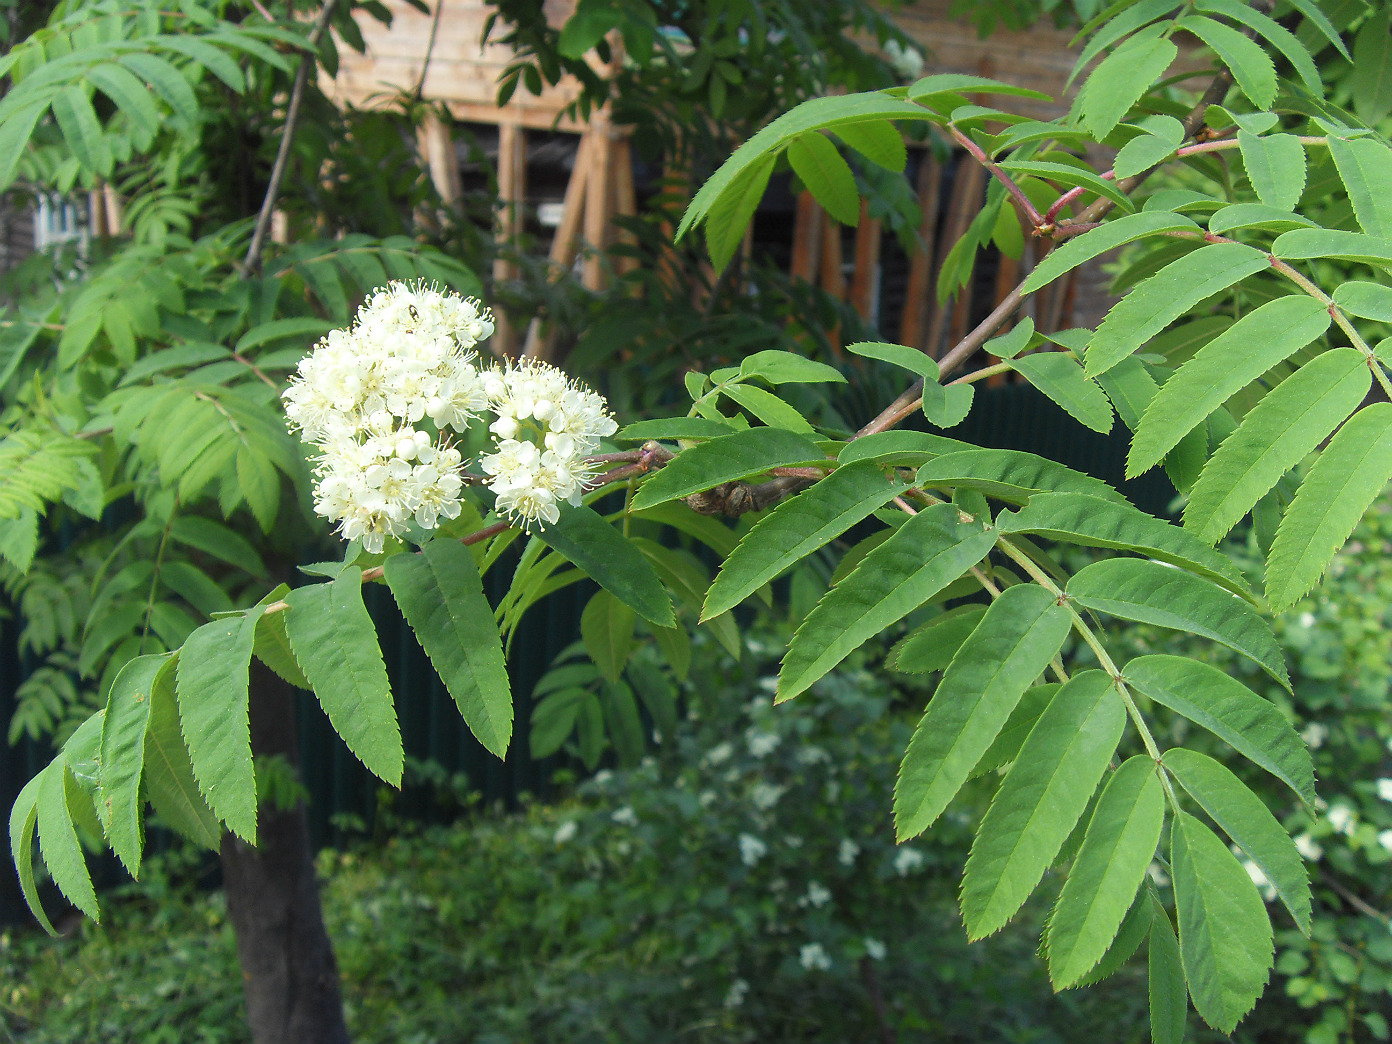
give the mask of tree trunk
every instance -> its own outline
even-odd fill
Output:
[[[256,848],[224,833],[221,846],[221,859],[228,910],[235,933],[248,1016],[254,1044],[348,1044],[335,957],[324,925],[304,806],[299,803],[286,811],[267,801],[259,810]],[[293,765],[299,764],[294,716],[295,690],[254,659],[250,679],[250,715],[252,750],[258,755],[280,755]]]

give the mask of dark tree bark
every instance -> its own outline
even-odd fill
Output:
[[[249,1023],[255,1044],[348,1044],[335,957],[325,928],[303,804],[284,811],[268,801],[259,808],[256,848],[226,834],[222,837],[221,860],[229,915],[235,932]],[[281,755],[293,765],[299,764],[294,715],[295,689],[253,659],[250,680],[250,717],[252,748],[257,755]]]

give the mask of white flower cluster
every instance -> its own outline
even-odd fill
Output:
[[[488,487],[496,493],[497,512],[520,520],[525,529],[535,522],[545,524],[557,521],[561,501],[577,504],[595,472],[585,458],[596,450],[600,439],[616,432],[617,424],[606,411],[604,398],[569,379],[562,370],[536,360],[523,360],[485,375],[484,382],[489,407],[498,415],[490,427],[495,436],[495,451],[480,458],[480,468],[492,477]]]
[[[474,347],[494,332],[492,314],[477,301],[420,284],[394,283],[373,293],[348,329],[331,331],[300,364],[283,397],[288,420],[315,449],[315,512],[336,523],[344,539],[360,539],[368,552],[381,552],[387,536],[402,537],[413,523],[428,530],[460,514],[464,461],[450,441],[485,410],[495,411],[494,450],[479,459],[500,514],[520,522],[524,529],[557,521],[559,502],[576,503],[595,473],[586,458],[617,428],[602,398],[548,364],[529,360],[484,372],[477,367]]]
[[[491,314],[477,303],[418,284],[395,283],[374,293],[360,310],[351,328],[330,332],[302,362],[283,396],[288,419],[319,452],[315,461],[315,512],[337,523],[344,539],[361,539],[368,552],[381,551],[386,536],[403,536],[412,521],[429,530],[460,513],[462,455],[450,445],[448,432],[462,432],[488,403],[472,348],[494,331]]]

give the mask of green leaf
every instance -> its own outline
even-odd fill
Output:
[[[1369,235],[1387,238],[1392,237],[1392,149],[1371,137],[1348,141],[1330,135],[1327,140],[1331,157],[1346,188],[1360,226]]]
[[[666,418],[637,422],[624,427],[613,437],[618,441],[683,440],[700,440],[718,438],[733,433],[736,429],[726,424],[700,417]]]
[[[1149,934],[1148,957],[1148,989],[1152,1044],[1183,1044],[1188,1010],[1185,976],[1178,939],[1165,909],[1154,895],[1147,895],[1142,898],[1153,910]]]
[[[1238,0],[1199,0],[1195,5],[1196,10],[1221,14],[1249,27],[1264,38],[1286,58],[1310,90],[1317,94],[1323,94],[1324,90],[1318,69],[1310,53],[1295,35],[1273,19]]]
[[[957,650],[910,741],[899,770],[894,799],[896,834],[900,842],[923,832],[938,818],[995,740],[1022,697],[1060,649],[1070,627],[1070,617],[1047,590],[1031,583],[1006,588],[987,610],[979,625]]]
[[[60,892],[82,912],[95,921],[100,921],[98,902],[70,810],[70,802],[87,799],[84,795],[69,793],[78,787],[65,757],[60,754],[40,773],[35,798],[36,823],[41,856]]]
[[[1320,8],[1317,0],[1289,0],[1290,6],[1301,14],[1324,35],[1346,60],[1352,62],[1353,60],[1338,31]]]
[[[971,449],[942,455],[919,468],[914,485],[921,487],[965,487],[979,490],[988,496],[1014,503],[1024,503],[1037,493],[1055,490],[1084,493],[1101,499],[1125,503],[1125,498],[1106,483],[1036,455],[1015,450]]]
[[[1164,753],[1164,765],[1213,820],[1246,854],[1271,883],[1303,933],[1309,936],[1311,924],[1311,894],[1305,864],[1291,838],[1260,798],[1224,765],[1202,753],[1184,748],[1175,748]]]
[[[251,755],[248,710],[248,670],[261,606],[243,614],[214,620],[198,628],[187,638],[177,662],[176,689],[181,724],[194,776],[210,808],[228,828],[248,843],[255,845],[257,814],[256,786]]]
[[[931,423],[940,428],[950,428],[964,420],[970,410],[974,396],[974,386],[970,384],[951,384],[944,386],[926,380],[923,387],[922,405],[925,416]]]
[[[1126,710],[1112,679],[1101,670],[1078,673],[1059,689],[1031,732],[982,821],[965,868],[961,897],[962,914],[970,940],[980,939],[1002,928],[1031,894],[1078,821],[1115,751],[1126,721]]]
[[[395,787],[400,784],[405,759],[390,687],[374,627],[362,599],[362,569],[349,565],[333,581],[302,587],[287,594],[286,630],[294,655],[333,726],[349,748],[371,772]]]
[[[442,539],[427,541],[419,554],[397,554],[384,563],[384,576],[397,603],[454,700],[471,731],[490,752],[502,759],[506,754],[513,728],[513,704],[501,640],[479,575],[477,563],[470,549],[457,541]]]
[[[1024,316],[1008,333],[988,340],[981,349],[989,355],[1002,359],[1011,359],[1027,348],[1034,335],[1035,329],[1033,319]]]
[[[1081,89],[1077,103],[1083,124],[1098,142],[1106,138],[1133,106],[1167,70],[1178,54],[1178,47],[1171,40],[1138,34],[1126,40],[1094,69]]]
[[[607,521],[587,505],[561,507],[559,521],[536,536],[648,621],[660,627],[671,627],[676,623],[670,598],[646,558]],[[779,429],[753,429],[763,431],[775,431]]]
[[[1230,1033],[1259,997],[1267,981],[1273,958],[1272,930],[1267,912],[1254,883],[1235,857],[1216,835],[1195,818],[1179,811],[1175,816],[1171,836],[1172,869],[1183,967],[1194,1006],[1204,1020],[1221,1032]]]
[[[139,147],[146,148],[161,129],[160,113],[148,88],[128,70],[114,63],[102,63],[94,66],[85,72],[86,78],[109,98],[127,117],[137,132],[135,140]]]
[[[909,488],[910,484],[892,477],[871,461],[842,466],[804,491],[783,501],[757,522],[723,564],[706,595],[701,615],[703,621],[725,612],[809,554],[828,543]]]
[[[748,356],[742,360],[739,370],[740,377],[757,377],[775,385],[791,383],[823,383],[827,382],[846,383],[846,377],[834,367],[789,352],[778,350],[763,350]]]
[[[787,157],[793,170],[806,187],[833,218],[845,225],[855,226],[859,220],[860,198],[851,169],[830,139],[821,133],[813,131],[796,138],[787,146]]]
[[[1357,408],[1371,384],[1372,376],[1362,354],[1349,347],[1326,352],[1282,382],[1248,413],[1236,431],[1224,440],[1191,490],[1184,514],[1184,526],[1211,544],[1222,538],[1290,468],[1297,464]]]
[[[1348,281],[1337,287],[1332,296],[1334,303],[1348,314],[1381,322],[1392,322],[1392,288],[1381,284],[1364,281]]]
[[[1024,293],[1034,292],[1090,260],[1126,244],[1151,235],[1157,235],[1172,231],[1192,231],[1199,228],[1191,219],[1171,212],[1142,212],[1121,217],[1066,241],[1043,258],[1026,279],[1022,287]]]
[[[1239,88],[1257,109],[1267,109],[1274,101],[1277,88],[1277,78],[1274,64],[1263,48],[1243,33],[1216,20],[1200,16],[1186,16],[1178,20],[1177,26],[1202,39],[1218,56],[1220,60],[1231,72]]]
[[[1141,559],[1119,558],[1095,562],[1083,568],[1067,583],[1067,596],[1086,607],[1118,617],[1204,636],[1252,659],[1289,691],[1291,687],[1281,649],[1265,620],[1245,601],[1184,570]]]
[[[1104,980],[1117,972],[1135,953],[1151,929],[1152,912],[1149,888],[1144,886],[1137,894],[1112,943],[1100,961],[1075,984],[1079,988],[1088,986]]]
[[[1267,560],[1266,589],[1273,611],[1279,612],[1289,608],[1313,588],[1338,550],[1343,546],[1364,513],[1392,478],[1392,404],[1379,402],[1360,409],[1332,438],[1303,480],[1278,529]]]
[[[200,110],[196,96],[182,73],[169,61],[155,54],[139,51],[121,54],[116,60],[141,80],[149,85],[171,109],[176,122],[189,129],[196,127],[200,120]]]
[[[112,172],[113,156],[85,88],[75,83],[59,90],[53,97],[51,104],[54,117],[57,121],[65,143],[82,166],[88,170],[108,177]]]
[[[162,822],[196,844],[213,851],[218,850],[222,831],[220,823],[200,793],[182,734],[174,681],[168,670],[157,674],[151,691],[149,718],[145,729],[143,753],[144,786],[151,804]]]
[[[1123,680],[1145,695],[1214,733],[1251,761],[1283,781],[1309,806],[1315,802],[1313,765],[1308,751],[1290,724],[1277,708],[1222,670],[1205,663],[1171,655],[1149,655],[1132,659],[1123,670]]]
[[[1085,360],[1086,374],[1091,377],[1104,372],[1132,353],[1194,306],[1252,274],[1267,268],[1270,262],[1265,253],[1237,242],[1205,246],[1180,257],[1134,287],[1108,314],[1090,341]]]
[[[1208,222],[1208,229],[1215,234],[1225,234],[1234,230],[1248,228],[1259,228],[1280,233],[1298,227],[1314,227],[1314,222],[1300,215],[1260,203],[1238,203],[1222,207],[1211,216]]]
[[[921,78],[909,87],[907,96],[911,101],[924,102],[945,94],[980,94],[1024,97],[1044,101],[1053,101],[1049,96],[1038,91],[977,75],[953,73],[940,73]]]
[[[632,652],[637,615],[627,606],[601,589],[590,599],[581,617],[581,634],[587,652],[602,676],[611,683],[617,683]]]
[[[1154,116],[1138,122],[1146,127],[1147,132],[1134,137],[1119,150],[1113,163],[1113,172],[1118,179],[1124,179],[1146,171],[1173,157],[1184,139],[1183,127],[1178,120],[1168,116]]]
[[[1061,685],[1056,682],[1035,685],[1027,689],[990,746],[970,772],[970,778],[979,777],[1011,763],[1017,758],[1022,747],[1029,734]]]
[[[1081,366],[1066,352],[1051,351],[1034,353],[1014,360],[1011,365],[1035,387],[1086,427],[1104,434],[1110,431],[1113,421],[1112,408],[1103,390],[1086,377]]]
[[[970,444],[946,437],[925,432],[898,430],[890,430],[860,437],[846,444],[840,451],[837,458],[839,465],[843,467],[860,461],[873,461],[883,465],[906,466],[919,466],[927,460],[945,453],[961,451],[973,448]]]
[[[640,487],[632,503],[633,510],[640,510],[765,472],[772,467],[826,463],[826,455],[812,442],[801,435],[778,428],[757,427],[710,440],[680,453]]]
[[[912,631],[892,647],[884,663],[887,668],[905,673],[931,673],[945,668],[961,646],[977,627],[986,611],[986,606],[971,605],[959,607],[940,614]]]
[[[1373,15],[1364,22],[1355,38],[1352,59],[1353,65],[1351,78],[1353,107],[1355,112],[1364,123],[1371,126],[1380,123],[1392,110],[1392,11],[1384,11]]]
[[[1275,134],[1259,136],[1241,128],[1237,136],[1244,165],[1253,189],[1264,204],[1283,211],[1294,210],[1303,194],[1306,180],[1306,157],[1304,147],[1296,136],[1291,134]]]
[[[286,613],[282,612],[263,613],[257,623],[254,648],[254,654],[279,677],[291,685],[308,691],[312,688],[296,661],[286,631]],[[262,602],[267,605],[283,598],[291,589],[282,583]]]
[[[141,782],[144,771],[144,753],[154,685],[159,674],[173,671],[173,654],[143,655],[128,662],[117,675],[108,694],[100,741],[100,783],[103,807],[101,812],[108,844],[132,876],[138,878],[144,839]]]
[[[775,164],[775,156],[767,156],[745,172],[729,191],[711,205],[706,221],[706,243],[714,268],[718,271],[726,267],[741,243],[751,220],[761,201]],[[706,183],[707,187],[715,180],[714,176]]]
[[[1102,501],[1092,495],[1075,493],[1041,493],[1032,497],[1024,508],[1014,512],[1002,512],[995,522],[1001,533],[1037,533],[1052,539],[1088,546],[1134,551],[1190,570],[1208,578],[1250,601],[1255,599],[1242,573],[1227,557],[1178,527],[1149,515],[1124,502]]]
[[[874,163],[896,173],[904,171],[907,163],[907,150],[901,132],[889,121],[869,121],[864,123],[844,124],[838,127],[836,132],[843,142]]]
[[[1069,186],[1082,187],[1114,202],[1127,212],[1135,212],[1136,206],[1116,185],[1114,181],[1102,178],[1090,169],[1065,163],[1045,160],[1033,161],[1011,160],[1000,164],[1001,168],[1013,174],[1030,175]]]
[[[777,427],[815,437],[816,433],[812,426],[796,409],[774,394],[754,385],[731,382],[720,388],[721,394],[733,401],[755,418],[771,427]]]
[[[1308,229],[1302,228],[1283,233],[1272,244],[1272,253],[1279,258],[1289,260],[1303,260],[1317,258],[1326,258],[1362,262],[1378,267],[1392,266],[1392,239],[1368,236],[1362,233],[1324,229]]]
[[[1255,308],[1206,344],[1161,387],[1137,427],[1127,462],[1127,477],[1133,477],[1152,467],[1227,399],[1325,332],[1331,321],[1328,309],[1314,298],[1301,294],[1280,297]]]
[[[1088,825],[1080,850],[1050,917],[1048,933],[1049,971],[1055,990],[1076,985],[1102,958],[1115,938],[1154,857],[1164,820],[1165,798],[1155,764],[1148,755],[1138,755],[1125,761],[1107,782]]]
[[[37,798],[45,776],[56,764],[63,771],[61,755],[22,788],[11,810],[9,828],[12,857],[26,902],[36,918],[49,934],[55,937],[59,934],[48,918],[40,901],[33,866],[33,844],[37,823]]]
[[[974,523],[962,523],[955,507],[942,503],[919,512],[867,555],[850,575],[828,592],[798,628],[782,662],[776,703],[793,698],[829,671],[866,640],[910,612],[982,559],[994,544],[996,534]]]
[[[228,527],[213,520],[191,515],[182,515],[175,518],[170,526],[169,535],[175,542],[202,552],[245,571],[255,577],[263,576],[266,571],[260,556],[252,545],[243,537]]]
[[[887,362],[905,369],[932,382],[938,382],[940,372],[936,360],[918,348],[897,344],[882,342],[857,342],[847,346],[847,351],[860,356]]]

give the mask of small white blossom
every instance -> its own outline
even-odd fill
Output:
[[[838,851],[838,862],[844,866],[852,866],[855,862],[862,848],[854,841],[848,838],[841,840]]]
[[[776,805],[786,788],[760,781],[751,788],[750,796],[755,807],[762,811],[766,811]]]
[[[724,1006],[728,1008],[735,1008],[741,1006],[749,990],[749,983],[742,979],[735,979],[731,985],[724,1000]]]
[[[772,753],[781,744],[781,737],[775,733],[762,731],[752,727],[745,733],[746,743],[750,754],[757,758],[762,758]]]
[[[921,868],[925,862],[925,857],[921,851],[910,846],[902,846],[896,854],[893,861],[893,868],[898,875],[903,877]]]
[[[620,825],[631,826],[637,825],[638,821],[638,817],[634,811],[630,806],[623,806],[613,812],[611,816],[612,821]]]
[[[741,861],[747,866],[755,866],[763,856],[767,854],[768,848],[766,843],[760,839],[747,833],[741,833],[738,838],[738,843]]]
[[[1381,778],[1377,780],[1377,790],[1379,798],[1384,801],[1392,802],[1392,778]]]
[[[1294,838],[1294,843],[1300,855],[1305,859],[1312,862],[1317,862],[1322,858],[1323,848],[1318,844],[1306,833],[1302,833]]]
[[[1253,862],[1244,856],[1234,847],[1234,854],[1239,856],[1240,861],[1255,885],[1261,890],[1264,897],[1268,902],[1274,900],[1277,894],[1276,890],[1263,871]]]
[[[1392,829],[1388,829],[1382,831],[1377,834],[1377,842],[1387,851],[1392,852]]]
[[[1340,804],[1330,808],[1325,816],[1335,831],[1347,835],[1351,835],[1356,825],[1356,817],[1352,810],[1345,805]]]
[[[1165,887],[1169,882],[1169,878],[1162,864],[1157,861],[1152,861],[1147,870],[1148,875],[1154,884],[1158,887]]]
[[[578,831],[578,824],[573,820],[567,820],[556,829],[553,839],[555,844],[559,845],[567,843],[575,837]]]
[[[734,751],[733,745],[729,742],[725,741],[713,747],[706,753],[705,758],[708,764],[713,766],[718,765],[729,759],[732,755]]]
[[[613,778],[613,774],[612,770],[606,769],[602,769],[594,774],[592,780],[596,785],[603,786],[609,782]]]
[[[1306,611],[1300,614],[1298,618],[1299,626],[1304,629],[1308,629],[1314,626],[1316,619],[1313,613]]]
[[[698,795],[698,802],[701,808],[708,808],[717,801],[718,796],[716,792],[712,790],[705,790]]]
[[[832,897],[831,891],[817,881],[810,881],[805,895],[798,900],[798,906],[810,906],[814,908],[820,908],[830,901]]]
[[[798,750],[797,761],[803,765],[810,766],[830,761],[830,756],[826,750],[816,745],[808,745]]]
[[[906,48],[897,40],[891,39],[884,46],[885,57],[901,78],[908,81],[915,80],[921,75],[925,64],[925,57],[919,50],[911,46]]]
[[[863,939],[863,943],[866,955],[873,960],[880,961],[886,957],[887,953],[887,947],[883,942],[873,937],[866,937]]]
[[[831,959],[821,944],[814,942],[801,946],[799,954],[799,961],[806,970],[829,970],[832,965]]]
[[[1329,735],[1329,728],[1321,723],[1311,722],[1300,733],[1302,739],[1310,750],[1319,749]]]

